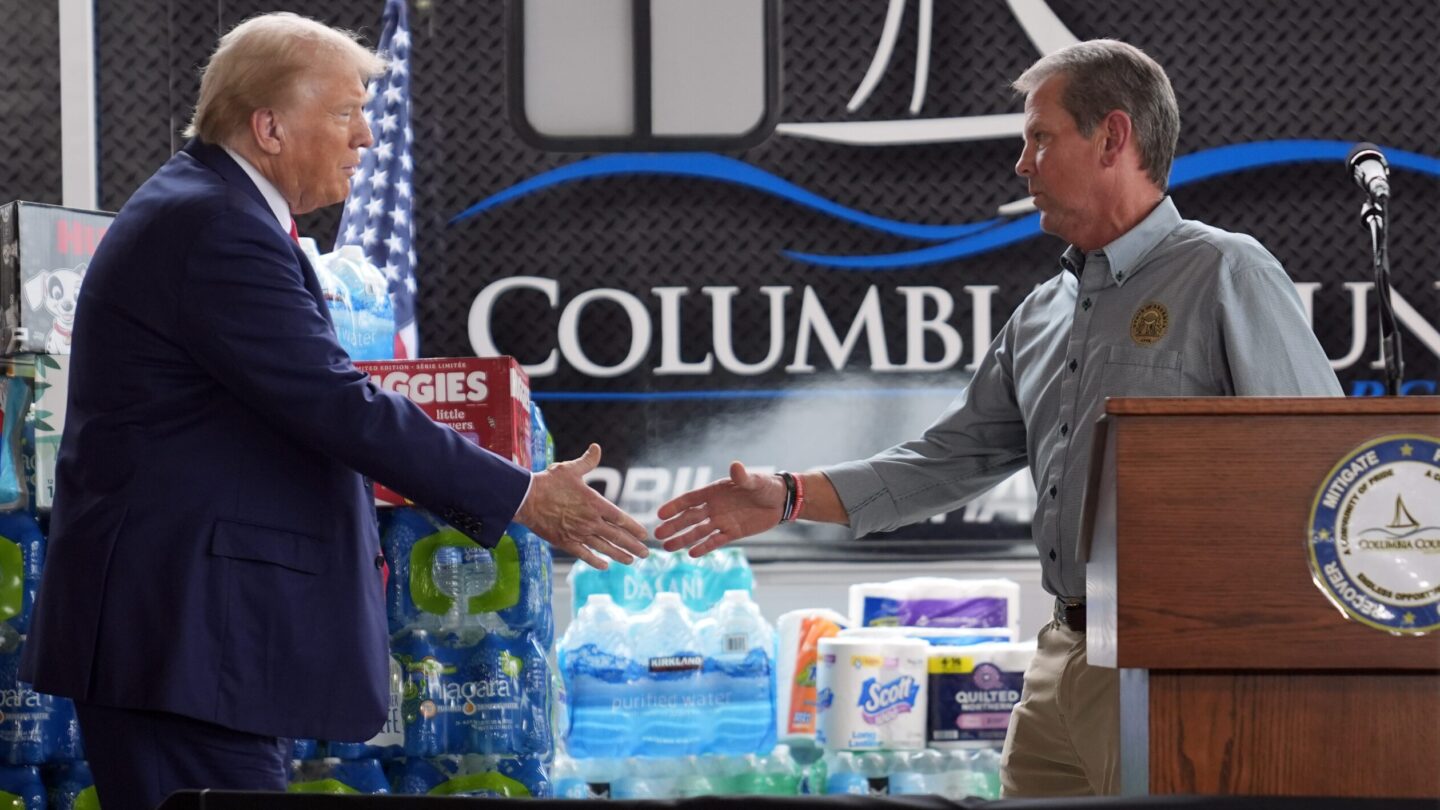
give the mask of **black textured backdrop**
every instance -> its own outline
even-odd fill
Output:
[[[585,289],[625,289],[647,303],[658,330],[659,306],[651,287],[687,286],[682,333],[686,360],[698,359],[711,334],[702,285],[738,285],[735,332],[742,359],[758,360],[770,330],[758,286],[791,285],[787,323],[794,324],[803,286],[814,286],[842,335],[870,284],[880,288],[888,317],[899,312],[897,286],[935,284],[956,292],[954,323],[969,344],[971,316],[963,285],[995,284],[994,329],[1032,286],[1053,272],[1059,241],[1047,236],[965,260],[901,271],[839,272],[790,261],[782,248],[839,254],[905,251],[921,245],[878,235],[746,189],[704,181],[643,177],[596,180],[547,190],[453,227],[446,222],[468,205],[527,178],[586,157],[540,153],[521,142],[508,125],[504,96],[504,3],[499,0],[419,0],[411,5],[421,340],[425,355],[472,354],[466,329],[470,302],[487,283],[516,274],[559,279],[562,305]],[[1440,106],[1433,101],[1440,4],[1407,0],[1317,0],[1303,3],[1051,0],[1050,7],[1078,38],[1117,36],[1148,50],[1170,73],[1183,111],[1179,155],[1226,144],[1287,138],[1371,141],[1433,156],[1440,153]],[[114,209],[174,150],[198,85],[197,71],[221,31],[253,13],[284,8],[376,35],[381,0],[296,0],[292,2],[151,0],[100,5],[102,205]],[[760,425],[788,424],[767,401],[546,402],[562,456],[578,453],[592,438],[605,444],[609,466],[703,465],[717,475],[730,456],[755,451],[749,461],[799,467],[870,452],[914,430],[915,414],[887,400],[817,398],[803,435],[766,433]],[[1331,358],[1345,356],[1353,328],[1345,282],[1367,280],[1367,254],[1357,195],[1339,164],[1272,168],[1187,186],[1174,194],[1183,215],[1257,236],[1298,280],[1322,284],[1315,300],[1317,329]],[[997,205],[1025,195],[1013,171],[1019,141],[861,149],[778,136],[735,157],[843,205],[906,222],[956,223],[989,218]],[[852,116],[843,109],[874,53],[886,7],[881,0],[784,0],[783,122],[906,118],[915,54],[916,11],[911,5],[887,76],[865,107]],[[1019,112],[1007,83],[1039,56],[1002,0],[936,3],[926,118]],[[1392,231],[1395,286],[1433,325],[1440,320],[1440,178],[1397,171]],[[756,378],[657,376],[658,340],[639,370],[606,380],[588,379],[562,363],[559,375],[533,380],[536,393],[774,388],[797,383],[779,370]],[[496,318],[500,349],[537,364],[554,347],[557,313],[534,293],[513,295]],[[966,380],[961,369],[922,375],[861,375],[868,356],[862,342],[844,374],[819,370],[805,384],[957,388]],[[615,363],[624,355],[628,325],[610,305],[595,305],[581,326],[581,339],[594,362]],[[950,522],[907,531],[909,538],[1023,537],[1024,525]],[[1408,378],[1435,381],[1440,375],[1436,354],[1410,339]],[[327,243],[338,221],[339,208],[303,219],[302,229]],[[1380,378],[1364,361],[1340,372],[1345,386]],[[902,319],[887,317],[890,346],[904,348]]]
[[[4,61],[0,74],[0,204],[19,199],[56,204],[62,203],[59,55],[59,21],[57,4],[31,0],[0,0],[0,58]]]

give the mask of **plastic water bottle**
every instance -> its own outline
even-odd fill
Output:
[[[449,653],[442,650],[428,632],[420,628],[401,632],[391,640],[392,655],[400,665],[404,680],[401,716],[404,729],[403,745],[406,756],[411,758],[432,757],[447,753],[448,723],[445,713],[445,684],[454,680],[454,663],[445,663]]]
[[[5,800],[5,807],[25,808],[23,810],[44,810],[46,806],[46,790],[41,778],[38,766],[0,766],[0,797]]]
[[[648,557],[643,558],[628,566],[612,565],[604,573],[608,578],[609,591],[617,604],[631,612],[638,612],[646,609],[651,605],[655,595],[655,575],[664,558],[670,553],[655,549]]]
[[[686,552],[665,553],[656,559],[653,570],[648,574],[654,583],[655,592],[671,592],[679,594],[686,607],[695,612],[701,612],[709,609],[713,604],[713,600],[706,600],[706,570]]]
[[[891,758],[884,752],[873,751],[860,755],[857,759],[857,767],[868,783],[869,795],[874,796],[882,796],[889,795],[889,777],[891,766]]]
[[[464,546],[445,545],[434,551],[433,574],[437,588],[450,599],[449,608],[440,625],[443,630],[454,631],[480,629],[480,633],[466,632],[461,635],[478,637],[483,634],[483,627],[476,616],[470,612],[470,599],[487,591],[495,584],[495,567],[489,551],[477,544]]]
[[[721,593],[731,590],[741,590],[749,593],[753,592],[754,586],[753,573],[742,549],[734,547],[727,547],[714,552],[711,556],[716,556],[716,565],[713,572]]]
[[[576,761],[567,756],[558,755],[551,769],[551,780],[555,797],[563,799],[590,799],[591,795],[588,785],[581,775]]]
[[[667,785],[661,764],[667,760],[643,760],[632,757],[625,762],[624,768],[619,777],[611,783],[610,798],[618,800],[627,799],[660,799],[671,798],[670,791],[673,787],[673,783]]]
[[[764,760],[763,765],[765,776],[763,792],[768,795],[787,796],[800,795],[801,772],[798,765],[791,755],[789,747],[785,745],[777,745]]]
[[[718,791],[708,776],[700,757],[692,755],[681,759],[682,766],[676,779],[673,793],[676,798],[689,798],[693,797],[717,795]]]
[[[714,739],[709,748],[713,753],[740,754],[769,752],[775,743],[775,724],[773,666],[774,632],[746,591],[727,591],[713,612],[716,629],[715,646],[707,648],[705,696],[714,700]]]
[[[520,524],[511,524],[506,534],[513,539],[518,557],[518,592],[515,596],[515,603],[498,609],[498,615],[509,630],[535,630],[547,621],[545,614],[551,610],[551,574],[553,563],[548,543]],[[476,593],[483,593],[488,587]]]
[[[92,774],[87,763],[82,761],[61,764],[48,773],[49,787],[49,810],[92,810],[99,807]]]
[[[604,576],[605,572],[590,566],[582,560],[577,559],[573,563],[567,576],[567,584],[571,594],[571,616],[572,620],[576,617],[592,595],[597,594],[610,595],[608,580]]]
[[[824,793],[828,795],[869,795],[870,787],[866,777],[860,770],[854,754],[848,751],[838,751],[825,757],[826,780]]]
[[[1000,750],[988,747],[974,750],[971,755],[971,765],[972,773],[979,776],[974,782],[977,789],[976,795],[988,799],[1000,799]]]
[[[939,751],[927,749],[918,751],[897,752],[893,755],[889,781],[889,791],[891,795],[913,795],[926,794],[943,795],[945,790],[944,770],[945,766],[945,755]]]
[[[639,714],[639,739],[636,751],[643,756],[677,756],[702,753],[707,741],[712,717],[709,708],[700,707],[700,688],[704,657],[689,613],[677,593],[659,593],[649,607],[632,620],[629,635],[631,648],[642,675],[636,686],[643,705]]]
[[[560,640],[559,660],[568,704],[568,727],[563,731],[571,756],[581,759],[605,756],[629,756],[635,751],[639,708],[645,697],[636,682],[639,674],[629,641],[627,614],[605,594],[594,594]]]

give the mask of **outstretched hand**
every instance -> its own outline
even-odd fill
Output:
[[[644,541],[648,535],[644,527],[585,483],[584,476],[598,467],[601,456],[601,446],[592,443],[581,457],[574,460],[556,463],[534,476],[529,493],[515,519],[556,547],[601,570],[609,567],[604,556],[628,566],[637,557],[649,556]]]
[[[690,557],[699,557],[736,540],[768,530],[779,524],[786,497],[786,485],[775,475],[752,475],[741,462],[731,463],[729,478],[721,479],[681,495],[661,506],[658,513],[661,522],[654,533],[667,551],[689,548]]]

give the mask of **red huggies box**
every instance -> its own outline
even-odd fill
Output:
[[[450,427],[477,444],[526,468],[530,469],[530,391],[528,375],[512,357],[503,356],[483,358],[431,358],[407,360],[356,361],[356,367],[367,374],[378,388],[407,397],[437,422]],[[403,506],[409,502],[377,480],[375,488],[377,506]]]

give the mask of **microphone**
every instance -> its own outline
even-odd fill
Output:
[[[1365,142],[1356,145],[1347,156],[1347,167],[1354,181],[1367,195],[1371,203],[1380,204],[1388,200],[1390,193],[1388,181],[1388,164],[1378,147],[1371,143]]]

